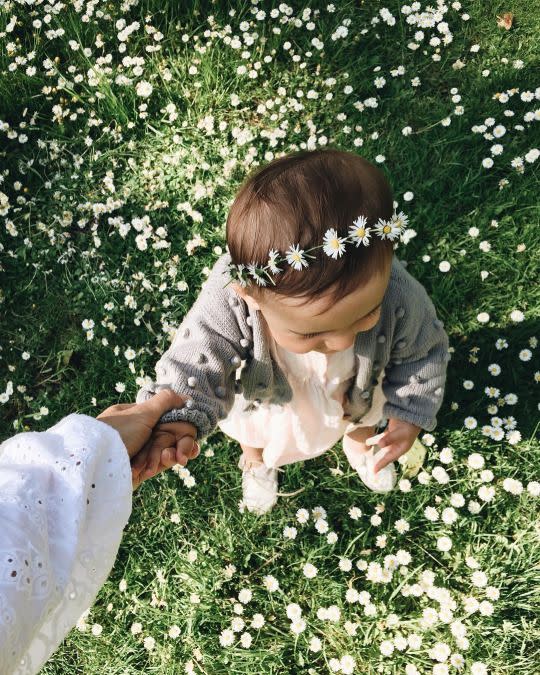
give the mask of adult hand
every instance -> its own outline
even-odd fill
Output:
[[[367,439],[365,442],[367,446],[379,445],[380,451],[375,456],[378,460],[374,467],[374,473],[376,473],[390,463],[404,454],[411,448],[421,429],[421,427],[399,419],[394,418],[390,418],[386,429],[381,433]]]
[[[111,406],[97,416],[99,420],[109,425],[118,431],[126,447],[130,459],[135,456],[150,438],[154,427],[164,413],[174,408],[182,408],[186,400],[170,389],[162,389],[149,399],[141,403],[118,404]]]

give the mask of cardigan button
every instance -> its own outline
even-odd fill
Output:
[[[363,399],[367,399],[369,398],[371,393],[370,390],[364,390],[363,392],[362,390],[361,396]]]
[[[250,344],[248,340],[244,338],[243,337],[240,341],[240,345],[244,348],[247,348],[249,345]]]
[[[398,349],[402,349],[406,346],[407,342],[404,340],[400,340],[396,342],[396,348]]]
[[[222,398],[224,397],[226,393],[226,389],[222,386],[218,386],[215,390],[215,394],[220,398]]]
[[[194,388],[197,384],[197,378],[191,376],[189,377],[188,378],[187,383],[189,387]]]
[[[246,322],[248,326],[252,326],[253,325],[253,321],[251,316],[249,316],[246,318]]]
[[[444,324],[441,320],[437,319],[436,318],[433,322],[433,325],[437,328],[443,328]]]
[[[241,359],[236,355],[232,357],[231,360],[232,365],[237,366],[239,366],[241,363]]]
[[[403,307],[398,307],[396,310],[396,315],[398,318],[402,318],[405,314],[405,311]]]
[[[234,307],[238,305],[238,300],[235,296],[231,296],[228,298],[228,302],[231,307]]]
[[[377,342],[381,344],[386,342],[386,336],[383,334],[379,334],[377,337]]]

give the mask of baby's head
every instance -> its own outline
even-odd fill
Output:
[[[234,265],[267,265],[270,250],[278,251],[282,258],[291,245],[299,244],[300,249],[305,250],[321,245],[328,228],[334,228],[340,237],[348,235],[351,225],[361,214],[367,218],[367,227],[373,227],[380,219],[389,220],[393,213],[393,197],[389,183],[379,169],[356,154],[333,149],[298,152],[276,159],[248,176],[238,192],[227,217],[227,244]],[[373,328],[379,320],[381,304],[389,281],[393,251],[392,241],[372,235],[367,246],[348,243],[344,255],[333,259],[320,248],[310,254],[309,265],[298,271],[289,265],[280,265],[282,271],[263,287],[253,282],[246,287],[235,282],[235,291],[253,308],[261,312],[273,337],[283,348],[296,353],[315,351],[326,353],[344,350],[353,344],[356,334]]]

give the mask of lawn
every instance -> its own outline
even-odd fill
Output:
[[[114,569],[96,601],[43,670],[47,674],[202,673],[206,674],[445,673],[538,673],[540,654],[539,401],[540,99],[540,7],[526,0],[402,5],[371,0],[291,6],[266,2],[184,2],[169,0],[0,2],[0,440],[20,430],[43,430],[71,411],[94,415],[111,403],[133,400],[223,249],[226,212],[244,176],[256,166],[293,150],[331,146],[357,152],[383,169],[411,223],[395,253],[426,287],[449,334],[452,354],[444,400],[434,432],[421,435],[430,452],[421,471],[384,497],[368,491],[348,465],[339,446],[317,460],[288,466],[281,475],[284,498],[263,518],[239,510],[241,475],[236,465],[239,448],[218,432],[210,436],[188,471],[171,471],[146,483],[134,494],[134,508]]]

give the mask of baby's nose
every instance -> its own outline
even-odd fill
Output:
[[[350,333],[336,336],[334,336],[326,341],[325,342],[325,346],[328,351],[343,351],[351,347],[354,341],[355,335],[354,333]]]

